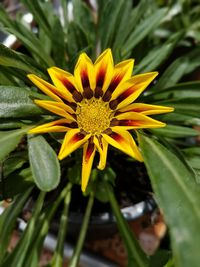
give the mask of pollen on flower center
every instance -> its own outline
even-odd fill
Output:
[[[113,112],[109,107],[108,103],[105,102],[101,99],[91,98],[93,99],[88,100],[84,99],[78,106],[76,111],[78,127],[82,129],[87,132],[94,134],[99,134],[108,128],[110,125],[111,118],[113,117],[112,112]]]

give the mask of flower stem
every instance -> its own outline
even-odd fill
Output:
[[[94,200],[94,194],[95,193],[91,192],[86,209],[81,228],[79,235],[78,241],[76,245],[75,249],[69,263],[68,267],[74,267],[78,266],[80,256],[83,245],[87,231],[90,217]]]
[[[136,239],[133,235],[133,234],[130,230],[129,226],[127,222],[124,218],[122,214],[112,189],[110,185],[106,181],[105,185],[108,195],[110,204],[112,208],[112,210],[116,218],[117,223],[119,231],[125,244],[127,250],[128,256],[128,266],[143,267],[147,267],[148,265],[148,260],[145,254],[140,247],[137,240]]]

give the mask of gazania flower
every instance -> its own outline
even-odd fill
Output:
[[[108,146],[109,144],[120,150],[139,161],[143,161],[140,151],[128,130],[135,130],[141,128],[153,128],[164,127],[165,123],[161,122],[149,117],[149,115],[164,113],[173,111],[173,108],[134,102],[137,98],[158,74],[157,72],[153,72],[137,75],[131,78],[134,60],[132,59],[126,60],[114,66],[111,50],[107,48],[98,58],[94,64],[85,53],[81,54],[75,67],[74,75],[56,67],[49,68],[48,71],[54,85],[51,84],[32,74],[28,75],[29,79],[48,96],[53,100],[35,100],[36,104],[56,114],[62,118],[39,126],[30,130],[29,133],[66,132],[58,157],[61,160],[83,145],[82,182],[82,189],[84,192],[87,186],[95,154],[96,151],[100,154],[98,169],[105,169]]]

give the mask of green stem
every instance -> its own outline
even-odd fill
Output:
[[[130,230],[129,226],[127,222],[124,218],[117,202],[115,196],[111,187],[108,183],[104,183],[108,194],[110,205],[111,203],[112,210],[116,218],[117,223],[119,231],[124,241],[127,250],[128,256],[129,265],[127,266],[142,267],[147,267],[148,265],[147,257],[140,247],[137,240],[136,239],[133,235],[133,234]]]
[[[78,266],[79,260],[83,245],[87,231],[90,217],[94,200],[94,194],[95,193],[91,192],[84,216],[83,221],[80,232],[77,244],[76,245],[75,249],[69,263],[68,267],[74,267]]]
[[[69,191],[68,191],[64,200],[64,206],[63,211],[61,216],[60,225],[59,229],[60,228],[58,236],[58,240],[56,249],[52,263],[52,266],[57,267],[62,267],[63,263],[63,260],[64,244],[67,231],[68,215],[69,207],[71,199],[71,185],[72,187],[71,183],[70,186]]]

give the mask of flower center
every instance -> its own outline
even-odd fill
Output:
[[[110,126],[110,122],[113,116],[112,114],[113,112],[109,107],[108,103],[103,101],[101,98],[97,99],[93,97],[94,98],[92,98],[88,100],[85,99],[81,101],[77,107],[76,113],[77,117],[77,121],[79,128],[83,129],[86,133],[87,132],[94,134],[99,134],[105,130]]]

